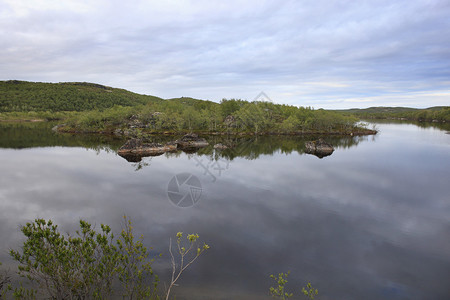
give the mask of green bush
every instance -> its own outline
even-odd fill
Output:
[[[136,240],[133,235],[131,221],[125,218],[126,223],[119,237],[115,238],[109,226],[101,224],[101,231],[97,232],[88,222],[80,220],[80,229],[75,236],[61,234],[57,226],[50,220],[37,219],[21,228],[22,232],[27,238],[20,250],[11,250],[10,253],[14,260],[19,262],[19,274],[36,284],[38,291],[46,297],[54,299],[109,299],[114,292],[113,284],[117,278],[121,285],[120,292],[125,299],[157,299],[156,293],[158,277],[154,276],[153,282],[148,285],[149,278],[154,274],[151,267],[152,259],[148,259],[149,251],[142,243],[142,239]]]
[[[6,275],[0,275],[0,298],[11,292],[14,299],[33,299],[37,298],[64,299],[109,299],[114,295],[120,295],[122,299],[160,299],[158,288],[159,280],[158,276],[153,273],[152,264],[155,259],[150,257],[149,249],[143,245],[143,235],[138,239],[134,237],[132,222],[124,215],[124,224],[120,235],[116,238],[112,232],[110,227],[102,224],[100,231],[96,231],[88,222],[80,220],[79,224],[80,228],[75,235],[61,234],[57,226],[50,220],[38,219],[25,225],[20,229],[26,238],[20,250],[10,250],[10,256],[19,263],[18,274],[27,279],[30,287],[26,288],[20,283],[18,287],[13,288],[10,284],[10,277]],[[198,246],[199,234],[187,234],[187,241],[181,241],[182,235],[180,231],[177,235],[177,251],[173,252],[171,240],[169,250],[171,256],[172,276],[168,288],[164,293],[165,299],[169,299],[171,290],[182,274],[209,246],[205,244]]]
[[[281,300],[285,300],[294,296],[294,294],[286,291],[286,285],[288,282],[287,278],[291,272],[281,273],[277,275],[269,275],[276,283],[276,287],[269,287],[269,293],[272,297],[277,298]],[[308,299],[314,300],[318,294],[318,290],[312,287],[311,283],[308,281],[306,288],[302,287],[301,293]]]

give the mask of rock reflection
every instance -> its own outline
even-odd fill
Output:
[[[356,147],[359,143],[370,140],[367,136],[344,137],[328,136],[327,137],[321,136],[320,137],[308,136],[303,137],[299,136],[259,136],[226,138],[226,137],[209,136],[205,138],[209,142],[209,146],[201,148],[178,149],[177,151],[169,152],[163,154],[167,157],[178,157],[180,153],[195,154],[202,156],[207,156],[214,160],[224,159],[228,161],[232,161],[236,158],[243,158],[249,160],[257,159],[262,155],[272,155],[278,152],[285,154],[290,154],[294,152],[301,154],[308,153],[305,144],[313,139],[323,140],[337,148],[346,149],[352,147]],[[130,162],[138,162],[140,158],[151,156],[134,154],[132,155],[120,155]],[[333,151],[325,153],[315,150],[313,154],[320,158],[331,155]],[[222,145],[227,145],[227,147],[214,147],[219,144]]]

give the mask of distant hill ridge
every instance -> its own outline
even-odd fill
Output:
[[[402,107],[390,107],[380,106],[378,107],[371,107],[362,109],[358,108],[346,109],[341,110],[337,110],[335,111],[350,113],[358,114],[359,113],[395,113],[406,112],[424,110],[440,110],[447,107],[443,106],[436,106],[422,109],[418,108]]]
[[[128,106],[135,106],[145,104],[149,102],[158,102],[164,100],[158,97],[138,94],[122,89],[114,88],[95,83],[81,82],[48,83],[32,82],[13,80],[7,81],[0,81],[0,112],[54,111],[84,111],[109,108],[115,105]]]
[[[335,111],[347,115],[351,115],[355,116],[359,118],[368,119],[395,119],[415,121],[424,122],[422,121],[435,122],[450,122],[450,106],[436,106],[423,109],[403,107],[372,107],[363,109],[359,109],[337,110]]]
[[[165,100],[159,97],[139,94],[122,89],[114,88],[96,83],[82,82],[73,82],[51,83],[33,82],[14,80],[0,81],[0,112],[28,112],[33,111],[38,112],[47,111],[51,112],[68,111],[88,111],[97,109],[101,110],[110,108],[116,105],[132,107],[150,103],[173,102],[180,102],[185,105],[194,107],[200,109],[218,105],[218,103],[206,100],[201,100],[188,97],[174,98]],[[426,109],[422,109],[403,107],[373,107],[362,109],[357,108],[342,110],[335,110],[336,112],[347,113],[356,115],[389,114],[393,114],[413,112],[418,112],[423,110],[432,111],[438,111],[449,107],[437,106]]]

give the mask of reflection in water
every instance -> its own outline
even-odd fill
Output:
[[[53,147],[26,148],[26,136],[22,134],[24,149],[0,145],[0,213],[0,259],[6,266],[15,267],[8,257],[7,249],[18,246],[23,239],[17,226],[37,217],[50,218],[60,225],[62,231],[74,231],[80,217],[94,224],[107,223],[119,232],[123,213],[131,216],[137,233],[143,233],[146,245],[154,247],[153,255],[163,254],[162,258],[156,260],[155,270],[164,282],[168,280],[170,264],[167,253],[169,238],[179,231],[198,233],[212,248],[185,274],[175,292],[178,299],[269,299],[270,274],[291,271],[288,287],[299,295],[299,287],[309,280],[319,289],[319,299],[449,299],[448,280],[450,276],[450,187],[447,182],[450,177],[450,136],[439,130],[404,124],[379,124],[380,135],[348,139],[326,138],[337,150],[323,161],[303,153],[304,141],[297,137],[271,137],[245,138],[235,151],[207,149],[191,154],[180,152],[142,159],[141,163],[152,164],[146,167],[127,162],[112,151],[96,150],[93,142],[87,147]],[[182,173],[193,174],[201,181],[202,193],[196,204],[189,208],[177,208],[168,197],[168,185],[173,177]],[[106,149],[117,149],[124,141],[110,143],[103,144]],[[210,144],[218,143],[224,137],[211,137]]]
[[[336,148],[345,149],[358,145],[360,142],[369,140],[368,136],[342,137],[330,136],[326,137],[302,136],[259,136],[227,138],[214,136],[210,136],[206,138],[209,142],[209,146],[202,148],[193,148],[170,152],[163,154],[167,157],[179,157],[181,152],[188,154],[196,154],[200,156],[206,156],[213,160],[219,160],[224,159],[230,161],[240,157],[250,160],[258,159],[262,155],[272,155],[278,152],[285,154],[290,154],[294,152],[301,154],[307,153],[305,143],[312,140],[321,138],[325,140]],[[142,157],[147,157],[149,156],[133,155],[120,155],[130,162],[139,162]],[[233,145],[227,149],[214,149],[214,145],[220,143]],[[372,135],[370,138],[373,140],[376,138]],[[318,157],[325,157],[325,155],[318,155]],[[151,156],[159,156],[160,154]]]
[[[416,121],[400,120],[378,119],[373,119],[375,120],[370,120],[369,122],[375,125],[380,124],[397,124],[402,125],[400,124],[409,125],[413,124],[418,127],[427,129],[428,128],[432,128],[441,130],[445,131],[449,131],[450,129],[450,123],[442,122],[420,122]]]
[[[124,143],[124,139],[111,136],[99,135],[94,135],[66,134],[62,134],[54,132],[50,129],[57,123],[51,122],[14,122],[0,122],[0,146],[4,148],[9,148],[20,149],[38,147],[60,146],[75,147],[82,147],[98,151],[108,151],[112,150],[116,151]]]
[[[257,159],[261,155],[271,155],[279,151],[286,154],[294,152],[301,154],[306,153],[305,148],[306,141],[316,140],[322,138],[335,147],[344,149],[358,145],[361,141],[366,141],[370,138],[375,140],[376,136],[358,136],[352,137],[348,136],[344,137],[334,136],[274,136],[250,136],[246,137],[228,136],[205,136],[210,146],[199,149],[184,149],[183,152],[190,154],[196,153],[207,156],[214,157],[216,160],[224,158],[228,160],[232,160],[237,157],[243,157],[247,159]],[[126,138],[105,135],[73,134],[63,134],[54,132],[50,129],[56,124],[52,122],[46,122],[34,123],[25,122],[21,123],[0,123],[1,130],[0,141],[1,147],[19,149],[37,147],[59,146],[72,147],[82,147],[95,150],[98,154],[101,151],[112,151],[117,152],[118,148],[125,143]],[[170,141],[176,140],[176,137],[170,136],[159,135],[152,137],[152,142],[165,144]],[[130,154],[120,155],[129,162],[138,163],[145,156]],[[213,148],[215,144],[233,145],[229,149],[219,150]],[[165,153],[166,157],[180,157],[180,151],[171,152]],[[160,154],[151,156],[159,156]]]

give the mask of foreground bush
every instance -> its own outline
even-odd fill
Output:
[[[287,279],[290,273],[290,272],[285,273],[280,273],[277,275],[269,275],[276,283],[276,287],[269,287],[269,294],[274,298],[282,300],[286,300],[294,296],[294,294],[286,291],[286,285],[288,281]],[[313,287],[309,281],[306,287],[302,287],[301,293],[308,299],[314,300],[318,294],[318,290]]]
[[[120,235],[116,238],[108,225],[101,225],[101,229],[98,233],[88,222],[80,220],[80,229],[73,235],[60,233],[57,226],[50,220],[37,219],[20,228],[26,239],[20,250],[11,250],[10,255],[19,262],[18,271],[19,275],[31,281],[33,288],[16,287],[14,290],[9,283],[9,277],[0,277],[0,298],[7,292],[11,291],[16,299],[33,299],[37,297],[56,299],[109,299],[114,295],[120,295],[122,299],[159,299],[158,290],[159,277],[153,273],[151,264],[155,259],[149,257],[149,249],[143,245],[142,238],[134,239],[132,222],[125,217],[125,223]],[[205,243],[201,249],[197,247],[198,234],[192,234],[187,236],[188,249],[196,249],[196,254],[192,262],[198,258],[208,247]],[[180,232],[177,236],[178,251],[181,258],[181,267],[188,267],[183,265],[183,260],[187,253],[186,248],[181,246]],[[178,266],[171,251],[173,270]],[[165,294],[165,298],[169,300],[170,288]],[[172,276],[170,287],[175,283]]]

